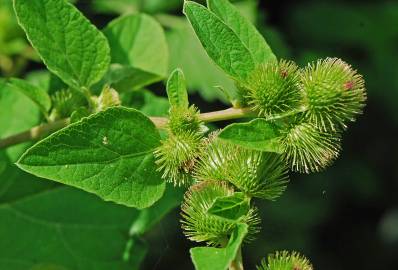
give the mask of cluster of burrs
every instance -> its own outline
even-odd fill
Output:
[[[310,64],[301,70],[294,62],[282,60],[278,62],[270,62],[260,66],[250,73],[245,83],[239,84],[239,89],[244,103],[251,107],[259,116],[270,120],[281,126],[284,133],[281,142],[285,149],[285,159],[292,170],[307,173],[320,171],[330,164],[339,155],[340,147],[341,133],[347,128],[347,124],[355,120],[356,116],[362,112],[366,99],[366,95],[363,78],[348,64],[340,59],[334,58],[327,58]]]
[[[267,152],[245,148],[218,138],[218,132],[211,133],[206,138],[204,124],[200,121],[198,110],[193,106],[189,107],[186,101],[183,106],[171,106],[169,122],[167,128],[167,136],[155,152],[156,161],[164,179],[178,185],[191,186],[185,195],[182,207],[182,226],[185,234],[189,239],[215,246],[224,246],[237,223],[246,223],[249,229],[245,241],[250,241],[259,230],[260,221],[257,209],[252,202],[253,198],[274,200],[281,195],[286,188],[289,168],[294,171],[305,172],[316,172],[326,167],[337,157],[340,149],[341,132],[346,129],[348,122],[353,121],[363,108],[366,97],[363,78],[346,63],[339,59],[328,58],[299,69],[293,62],[281,61],[268,63],[260,66],[248,76],[246,82],[238,85],[243,104],[251,108],[261,118],[265,118],[279,128],[281,135],[278,142],[283,148],[283,154]],[[287,265],[294,263],[302,263],[299,269],[312,269],[296,254],[279,253],[274,256]],[[230,211],[218,209],[220,205],[231,205]],[[262,269],[275,269],[264,264]],[[269,264],[274,263],[271,257]]]

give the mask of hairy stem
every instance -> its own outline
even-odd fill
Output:
[[[231,263],[229,270],[244,270],[242,259],[242,255],[241,248],[240,246],[236,257]]]
[[[28,141],[35,140],[37,140],[48,134],[56,131],[64,127],[69,124],[69,119],[61,119],[63,120],[58,120],[54,122],[46,124],[44,124],[34,127],[29,130],[8,137],[0,140],[0,149]]]
[[[34,127],[29,130],[10,136],[0,140],[0,149],[28,141],[32,141],[38,140],[45,136],[62,128],[66,126],[70,123],[70,119],[62,119],[54,122],[44,124]],[[206,123],[219,121],[236,119],[240,118],[249,117],[255,116],[255,114],[247,108],[238,109],[234,108],[229,108],[229,109],[200,114],[199,119]],[[151,121],[155,124],[156,127],[161,129],[166,127],[169,118],[163,117],[150,117]]]

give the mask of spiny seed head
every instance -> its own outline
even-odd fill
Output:
[[[182,218],[181,222],[184,233],[190,240],[198,242],[205,242],[209,245],[218,246],[227,243],[229,238],[233,231],[236,225],[235,221],[207,213],[209,209],[217,198],[226,196],[233,195],[234,191],[226,182],[218,181],[205,181],[194,185],[186,192],[182,206]],[[240,222],[245,223],[249,226],[249,232],[245,239],[245,241],[253,240],[253,235],[259,232],[259,220],[256,208],[251,208],[247,214],[241,218]]]
[[[73,91],[69,89],[64,89],[56,92],[51,96],[53,107],[50,118],[53,120],[68,117],[78,108],[85,105],[86,101],[83,95],[76,91]]]
[[[338,157],[340,150],[340,134],[333,132],[325,132],[321,130],[316,126],[310,123],[299,123],[295,124],[292,124],[285,132],[282,142],[285,148],[285,159],[292,170],[295,171],[308,173],[322,170]]]
[[[287,168],[281,156],[277,154],[257,151],[247,149],[218,140],[215,140],[207,146],[200,158],[194,171],[195,178],[201,181],[211,180],[222,181],[228,181],[242,191],[251,196],[270,200],[274,200],[282,194],[286,187],[288,181]]]
[[[322,131],[345,129],[347,122],[355,120],[356,116],[362,112],[366,99],[366,93],[362,76],[348,64],[340,59],[334,58],[327,58],[311,64],[302,71],[302,88],[304,93],[305,105],[308,107],[305,115],[308,121],[319,127]]]
[[[246,99],[249,105],[262,116],[267,117],[278,114],[282,114],[296,109],[301,106],[302,96],[300,88],[300,77],[297,66],[294,62],[282,60],[278,62],[273,61],[259,66],[250,74],[244,87],[246,90]]]
[[[195,106],[192,106],[187,109],[182,107],[171,107],[169,114],[170,115],[169,120],[168,127],[172,134],[178,134],[182,132],[188,132],[197,133],[202,131],[202,123],[198,117],[199,112]]]
[[[193,132],[182,132],[178,135],[170,134],[168,138],[161,141],[161,145],[155,150],[154,154],[156,158],[156,163],[158,166],[158,171],[162,171],[162,178],[169,182],[173,183],[177,186],[186,185],[190,184],[192,180],[190,175],[194,167],[196,158],[200,155],[202,146],[201,135]]]
[[[257,270],[313,270],[313,266],[311,264],[308,259],[296,252],[292,252],[290,253],[286,251],[278,252],[274,254],[268,256],[268,262],[264,259],[261,263],[261,265],[257,267]]]

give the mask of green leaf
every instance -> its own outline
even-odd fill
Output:
[[[244,238],[248,232],[248,225],[239,223],[236,228],[232,234],[228,244],[225,248],[203,247],[198,247],[190,249],[191,256],[196,270],[226,270],[230,266],[231,262],[235,259],[240,248]]]
[[[0,244],[0,269],[14,270],[27,269],[66,269],[73,270],[100,269],[137,269],[141,259],[138,255],[140,250],[138,243],[128,249],[126,245],[130,224],[139,216],[139,211],[103,201],[97,197],[79,190],[62,186],[54,182],[45,181],[20,170],[8,160],[3,151],[0,151],[0,163],[6,167],[0,174],[0,228],[1,239]],[[130,255],[128,260],[121,259],[123,254]]]
[[[273,53],[271,49],[266,42],[264,38],[258,31],[252,23],[247,19],[227,0],[207,0],[207,5],[210,11],[214,13],[227,25],[235,32],[240,39],[246,48],[247,47],[256,65],[276,60],[276,57]]]
[[[4,81],[2,84],[0,80],[0,139],[25,131],[38,124],[39,124],[40,114],[39,108],[33,102],[33,101],[19,91],[15,91],[8,86]],[[6,149],[7,153],[12,161],[16,161],[30,143],[23,143]]]
[[[212,205],[208,210],[209,214],[217,215],[217,216],[233,220],[237,220],[241,217],[247,214],[250,208],[250,199],[241,192],[237,192],[232,195],[228,196],[220,197],[217,198]]]
[[[129,233],[130,224],[142,224],[142,233],[147,232],[171,210],[181,202],[183,190],[169,186],[163,198],[151,207],[140,211],[107,202],[103,202],[100,198],[79,190],[62,186],[55,182],[45,181],[22,171],[9,161],[4,151],[0,151],[0,221],[0,234],[3,238],[0,242],[0,269],[14,270],[27,269],[41,269],[45,270],[56,269],[84,270],[91,269],[115,269],[138,270],[148,251],[148,244],[142,240],[142,236]]]
[[[148,15],[142,14],[133,14],[116,19],[108,24],[108,26],[104,29],[104,33],[108,39],[111,49],[111,53],[112,63],[117,64],[108,76],[111,77],[111,82],[114,88],[119,90],[137,89],[152,83],[162,80],[167,76],[168,62],[168,49],[164,31],[158,22]],[[117,77],[115,73],[119,73]]]
[[[29,187],[36,186],[34,192],[17,196],[8,195],[8,200],[0,196],[0,217],[2,221],[0,225],[0,233],[2,237],[0,244],[0,269],[14,270],[33,269],[85,270],[89,269],[104,270],[110,269],[131,270],[138,270],[145,251],[142,243],[132,238],[133,243],[127,246],[128,232],[130,224],[138,215],[139,211],[103,201],[91,194],[67,187],[46,188],[45,182],[21,173],[15,180],[17,187]],[[40,189],[36,184],[41,184]],[[4,187],[10,193],[12,191]]]
[[[187,0],[184,4],[184,12],[196,33],[203,46],[206,50],[209,56],[228,74],[239,81],[244,81],[249,73],[255,68],[256,61],[249,50],[242,41],[242,40],[232,29],[213,13],[201,5]]]
[[[228,126],[222,130],[218,137],[221,139],[229,142],[249,149],[263,151],[268,152],[283,153],[283,147],[280,142],[281,135],[278,127],[274,124],[262,118],[258,118],[251,121],[247,123],[235,123]]]
[[[167,29],[166,35],[170,50],[170,71],[180,67],[184,72],[189,92],[192,93],[198,91],[203,98],[208,101],[221,100],[225,102],[228,101],[225,95],[214,86],[220,86],[227,91],[230,96],[235,96],[237,91],[231,78],[230,78],[219,68],[213,62],[206,53],[189,24],[185,19],[174,16],[158,15],[165,22],[177,21],[175,24],[166,25]],[[195,62],[191,60],[195,58]]]
[[[113,201],[128,206],[139,208],[149,207],[163,195],[165,184],[156,170],[153,153],[154,149],[159,145],[160,136],[154,125],[148,118],[138,111],[121,107],[113,107],[81,120],[51,135],[26,151],[17,164],[20,168],[35,175],[76,187],[95,194],[106,200]]]
[[[9,79],[9,86],[16,89],[16,90],[20,91],[28,97],[35,103],[37,104],[43,114],[47,117],[48,115],[48,111],[50,110],[51,106],[51,100],[49,96],[45,90],[38,87],[24,80],[23,80],[16,78],[13,78]]]
[[[183,73],[181,69],[177,69],[172,72],[167,82],[167,93],[168,97],[171,107],[175,107],[188,108],[189,104],[185,78]]]
[[[66,83],[75,88],[88,87],[101,79],[107,70],[110,62],[109,50],[109,46],[106,39],[102,33],[93,25],[71,4],[65,0],[37,0],[33,1],[21,0],[14,0],[14,8],[18,18],[19,23],[25,31],[32,45],[37,51],[50,71],[56,74]]]

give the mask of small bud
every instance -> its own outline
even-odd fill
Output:
[[[285,159],[293,171],[303,172],[308,173],[313,172],[317,172],[323,169],[338,157],[340,150],[340,135],[336,133],[324,132],[314,125],[309,123],[299,123],[288,128],[282,141],[282,142],[285,147]]]
[[[305,113],[305,118],[312,123],[324,131],[330,130],[334,131],[346,128],[347,122],[354,121],[357,115],[361,113],[365,104],[366,96],[363,79],[351,66],[340,59],[334,58],[326,58],[310,65],[304,69],[302,77],[302,87],[305,94],[305,102],[308,110]]]
[[[110,86],[105,86],[100,95],[96,100],[97,106],[96,111],[100,111],[105,110],[105,109],[110,107],[119,106],[121,103],[118,92],[112,88],[108,87]]]
[[[268,117],[289,112],[298,108],[301,104],[302,98],[300,87],[300,78],[297,65],[293,62],[282,60],[278,62],[271,62],[258,66],[249,76],[246,84],[242,87],[247,89],[245,95],[248,104],[252,106],[254,110],[258,112],[260,116]]]
[[[274,254],[268,256],[267,261],[263,260],[260,266],[257,267],[257,270],[313,270],[313,266],[311,264],[308,259],[296,252],[292,252],[290,253],[286,251],[278,252]]]
[[[209,214],[208,211],[217,198],[232,195],[235,191],[225,182],[206,181],[192,186],[186,193],[184,197],[184,201],[182,205],[182,226],[184,233],[190,240],[198,242],[206,242],[208,245],[219,246],[228,242],[229,237],[232,233],[236,225],[236,221]],[[253,235],[257,233],[259,230],[258,226],[259,222],[257,215],[257,211],[255,208],[251,208],[247,215],[243,216],[240,221],[249,225],[249,233],[245,240],[248,241],[253,239]]]

